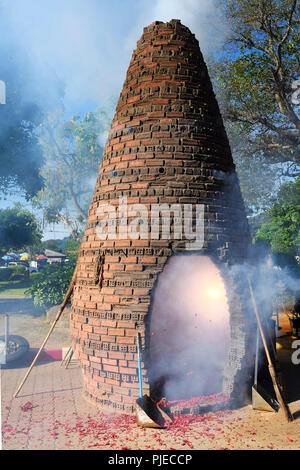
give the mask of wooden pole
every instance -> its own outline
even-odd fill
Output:
[[[293,421],[293,417],[283,395],[282,391],[278,384],[278,379],[275,368],[272,361],[267,344],[257,307],[250,279],[248,277],[249,288],[254,309],[258,326],[266,354],[268,362],[269,370],[273,385],[277,400],[280,406],[283,411],[288,422]]]
[[[67,360],[65,366],[65,368],[68,368],[69,365],[73,356],[73,350],[71,346],[71,350],[70,352]]]
[[[48,340],[57,323],[60,318],[65,307],[66,306],[71,295],[73,290],[76,278],[77,270],[77,266],[76,268],[73,275],[73,276],[66,294],[64,299],[53,323],[40,348],[33,361],[23,379],[13,396],[15,399],[23,386],[29,375],[41,352]]]
[[[68,349],[67,354],[66,352],[65,357],[62,358],[60,365],[61,366],[65,363],[66,363],[67,360],[71,352],[72,348],[71,345]]]

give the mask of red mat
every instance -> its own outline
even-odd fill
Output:
[[[44,362],[62,360],[62,349],[48,349],[46,350],[42,350],[38,358],[37,362]],[[27,358],[31,361],[33,361],[39,349],[37,348],[32,348],[28,350]]]

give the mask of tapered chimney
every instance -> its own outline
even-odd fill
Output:
[[[176,19],[166,23],[157,21],[146,27],[133,53],[118,103],[101,163],[78,261],[78,274],[72,300],[70,323],[74,351],[81,365],[84,381],[84,395],[100,407],[132,414],[139,393],[136,336],[138,330],[142,337],[143,392],[151,394],[155,383],[152,372],[156,365],[151,363],[151,328],[156,314],[153,304],[160,275],[175,257],[177,265],[193,257],[209,259],[218,271],[224,284],[229,314],[229,348],[227,357],[220,373],[222,392],[234,400],[243,399],[241,381],[248,373],[250,336],[248,326],[251,321],[236,280],[230,273],[230,266],[241,263],[246,259],[250,241],[247,219],[229,144],[205,63],[195,36]],[[173,296],[171,288],[167,296]]]

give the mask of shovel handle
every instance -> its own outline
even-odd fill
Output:
[[[256,343],[256,351],[255,362],[254,379],[254,385],[257,386],[258,375],[258,371],[259,353],[259,329],[257,326]]]
[[[139,389],[141,405],[143,408],[143,401],[142,382],[141,363],[141,341],[140,334],[141,333],[137,332],[137,343],[138,361],[138,371],[139,385]]]

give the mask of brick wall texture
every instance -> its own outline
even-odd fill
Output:
[[[119,99],[100,167],[79,256],[77,278],[72,300],[70,326],[74,351],[82,367],[85,397],[98,406],[120,412],[133,413],[139,390],[138,383],[136,333],[140,331],[142,338],[144,391],[149,393],[148,358],[149,333],[148,329],[153,291],[159,275],[170,256],[178,256],[185,253],[186,239],[163,238],[160,226],[158,239],[134,239],[118,235],[104,240],[98,236],[99,208],[105,203],[118,208],[120,197],[127,198],[127,205],[142,204],[150,210],[154,204],[204,204],[204,230],[205,236],[203,248],[194,253],[209,255],[221,270],[227,291],[231,315],[232,343],[228,366],[224,372],[224,391],[233,396],[241,396],[237,384],[247,368],[246,352],[250,341],[247,331],[248,318],[237,283],[228,274],[228,266],[245,260],[250,240],[246,216],[229,144],[207,70],[195,36],[176,19],[166,23],[156,22],[145,28],[133,54]],[[185,254],[192,255],[193,249]]]

